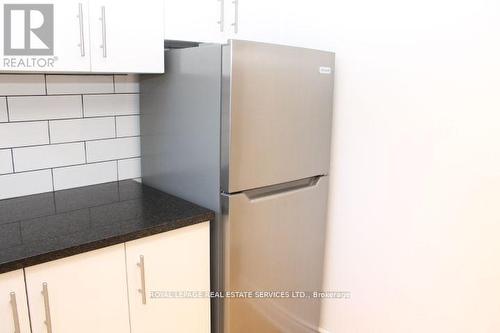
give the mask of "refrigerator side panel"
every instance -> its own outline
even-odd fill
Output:
[[[202,47],[165,51],[165,75],[141,75],[141,93],[140,97],[142,165],[143,182],[148,185],[219,212],[220,172],[220,104],[221,70],[221,45],[211,45]]]
[[[226,196],[222,200],[226,249],[225,291],[278,291],[289,292],[294,291],[313,292],[322,290],[325,235],[328,194],[328,176],[308,178],[288,183]],[[319,327],[321,303],[319,299],[311,299],[287,297],[283,298],[255,298],[226,298],[224,306],[224,332],[229,333],[249,332],[270,333],[284,332],[295,333],[317,332]]]
[[[325,175],[329,172],[331,130],[333,106],[333,84],[334,54],[329,52],[254,42],[232,40],[230,44],[230,56],[224,58],[223,68],[231,67],[225,71],[231,77],[223,82],[223,89],[230,98],[224,98],[224,103],[228,103],[228,107],[223,107],[223,120],[227,121],[228,132],[222,141],[222,184],[225,192],[232,193],[291,181],[317,175]]]

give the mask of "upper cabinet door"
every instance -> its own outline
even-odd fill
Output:
[[[327,50],[331,48],[332,40],[330,35],[324,33],[329,29],[330,17],[329,2],[324,0],[308,0],[306,6],[303,1],[293,0],[275,0],[271,1],[261,0],[236,0],[227,2],[226,14],[228,25],[228,38],[279,44],[293,46]]]
[[[228,26],[228,38],[263,42],[270,43],[280,43],[282,30],[281,21],[281,15],[282,5],[287,4],[281,0],[275,0],[271,1],[265,0],[227,0],[226,10],[226,14]]]
[[[30,333],[30,327],[27,303],[24,279],[24,275],[22,270],[18,270],[16,271],[0,274],[0,333],[11,333],[15,332],[22,333]]]
[[[159,0],[133,1],[90,0],[90,26],[92,58],[92,72],[131,73],[163,73],[164,69],[163,42],[163,1]]]
[[[86,72],[90,71],[90,53],[88,15],[88,0],[54,0],[50,1],[31,0],[27,1],[0,1],[0,16],[4,21],[0,26],[0,35],[3,41],[0,45],[2,60],[0,64],[0,70],[4,71],[27,72],[48,72],[61,71]]]
[[[120,244],[26,268],[25,270],[32,328],[32,333],[44,333],[48,332],[61,333],[69,332],[74,333],[130,333],[129,322],[124,245]]]
[[[224,7],[232,0],[164,0],[165,6],[164,5],[165,14],[165,23],[164,36],[166,40],[176,40],[202,42],[225,42],[225,32],[228,31],[228,23],[225,17]]]

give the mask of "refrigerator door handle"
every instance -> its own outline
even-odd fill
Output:
[[[294,181],[275,185],[273,185],[261,188],[245,191],[243,193],[250,201],[254,201],[263,199],[290,192],[304,189],[317,186],[323,176],[324,175],[318,175]]]

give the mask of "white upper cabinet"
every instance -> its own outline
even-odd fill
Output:
[[[0,26],[0,35],[3,40],[0,44],[2,60],[0,70],[7,71],[28,72],[39,71],[77,71],[88,72],[91,68],[89,47],[88,0],[79,1],[73,0],[37,1],[2,1],[0,7],[0,16],[4,21]]]
[[[168,40],[196,41],[197,42],[224,42],[225,34],[228,28],[225,16],[225,4],[232,0],[165,0],[165,4],[164,8],[165,12],[165,18],[164,37]]]
[[[19,72],[81,72],[118,73],[164,73],[163,48],[163,0],[129,1],[107,0],[24,0],[10,1],[0,1],[0,16],[4,21],[0,26],[1,50],[0,71]]]
[[[18,270],[11,272],[0,274],[0,333],[30,333],[30,326],[27,303],[23,270]]]
[[[130,333],[126,274],[124,245],[121,244],[85,253],[26,268],[25,270],[32,329],[32,333],[44,333],[48,332],[61,333],[69,332],[74,333]]]
[[[90,22],[90,31],[92,72],[112,72],[117,73],[121,72],[152,73],[160,73],[164,71],[163,22],[163,2],[159,0],[131,1],[103,0],[90,0],[90,8],[89,12]]]
[[[332,41],[324,33],[327,29],[330,12],[328,0],[310,0],[306,2],[302,0],[174,0],[165,0],[165,39],[204,42],[225,42],[229,39],[237,39],[322,49],[328,48]]]

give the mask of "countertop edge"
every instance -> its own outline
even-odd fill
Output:
[[[149,228],[145,228],[140,230],[112,236],[110,237],[92,241],[69,247],[50,251],[46,253],[30,256],[25,258],[4,263],[0,263],[0,274],[11,272],[17,270],[22,269],[60,259],[112,246],[170,231],[209,221],[212,222],[215,220],[215,212],[209,212],[189,217],[176,220],[170,220],[166,223],[162,225],[157,225]]]

